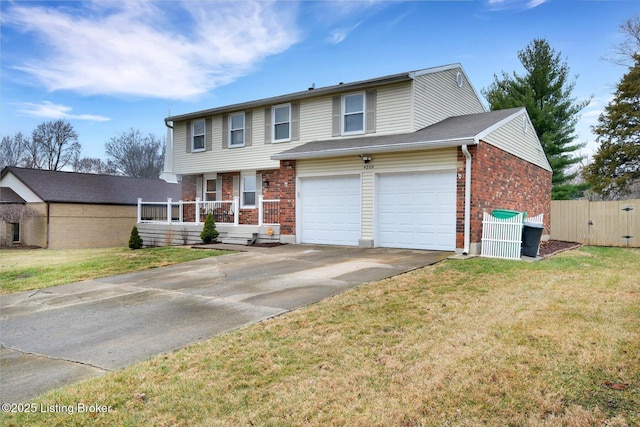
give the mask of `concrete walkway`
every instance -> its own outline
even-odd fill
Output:
[[[239,249],[243,252],[160,268],[3,296],[0,301],[0,399],[2,403],[24,402],[46,391],[83,379],[97,376],[255,322],[273,317],[299,307],[319,301],[353,287],[392,276],[439,261],[452,254],[447,252],[298,245],[287,245],[269,248],[216,245],[216,248]]]

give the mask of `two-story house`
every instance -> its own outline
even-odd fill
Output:
[[[487,112],[460,63],[352,82],[168,117],[165,121],[173,130],[173,141],[168,143],[167,163],[182,184],[182,223],[203,221],[202,212],[214,212],[222,235],[245,228],[261,239],[275,239],[283,242],[425,249],[478,253],[481,239],[482,212],[496,208],[521,210],[534,214],[544,213],[547,232],[550,207],[551,169],[524,108]]]

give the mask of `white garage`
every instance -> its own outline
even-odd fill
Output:
[[[456,246],[456,175],[454,170],[440,171],[377,175],[376,187],[375,246],[386,247],[454,251]]]
[[[301,217],[300,231],[302,243],[329,244],[357,246],[361,233],[361,196],[360,175],[351,175],[349,176],[338,176],[301,178],[299,182],[299,213]]]

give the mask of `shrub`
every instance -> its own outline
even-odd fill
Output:
[[[133,226],[130,237],[129,242],[129,248],[133,250],[138,249],[140,249],[143,245],[143,241],[139,234],[138,230],[136,226]]]
[[[216,229],[215,220],[213,214],[209,213],[206,217],[203,229],[200,235],[201,239],[202,239],[203,243],[207,244],[211,243],[218,237],[219,233]]]

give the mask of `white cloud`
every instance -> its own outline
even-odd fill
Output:
[[[44,101],[40,104],[28,103],[21,103],[19,106],[19,112],[28,115],[38,117],[54,119],[70,119],[92,121],[105,122],[110,120],[110,118],[104,116],[88,114],[71,114],[72,108],[64,105],[51,103],[50,101]]]
[[[356,24],[346,28],[341,28],[335,29],[330,32],[330,36],[328,37],[327,41],[332,44],[338,44],[345,40],[349,34],[357,28],[360,24],[360,22],[356,23]]]
[[[80,9],[41,7],[17,2],[4,11],[3,23],[36,36],[38,43],[48,48],[40,50],[33,49],[34,57],[16,68],[34,77],[50,91],[68,90],[91,95],[100,94],[182,99],[201,94],[233,80],[246,73],[267,56],[284,51],[297,41],[297,32],[294,20],[295,5],[291,3],[277,4],[271,1],[249,2],[197,2],[193,1],[173,2],[144,0],[103,2],[96,0]]]
[[[487,0],[487,5],[490,10],[526,10],[534,8],[548,2],[550,0]]]

